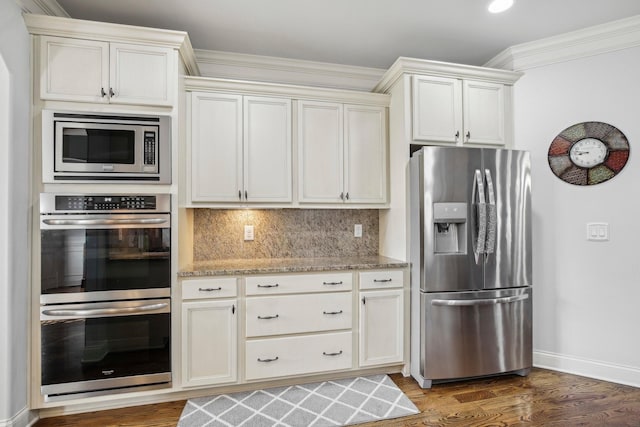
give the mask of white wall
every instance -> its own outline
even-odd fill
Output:
[[[640,85],[637,78],[640,65],[640,48],[633,48],[528,70],[515,86],[515,148],[530,150],[532,157],[534,296],[534,364],[594,377],[640,386],[640,341],[637,329],[640,324],[640,189]],[[601,121],[615,126],[627,136],[631,147],[630,159],[622,172],[611,180],[595,186],[575,186],[563,182],[552,173],[547,162],[548,147],[556,135],[569,126],[583,121]],[[585,224],[589,222],[608,222],[610,226],[610,242],[587,242]]]
[[[29,63],[30,39],[22,18],[19,6],[12,0],[0,0],[0,426],[21,426],[27,423],[28,354],[27,349],[28,338],[29,256],[29,239],[28,235],[30,184],[29,143],[30,70]]]

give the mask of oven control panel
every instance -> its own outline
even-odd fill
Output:
[[[128,195],[124,196],[96,195],[91,196],[81,195],[57,195],[55,198],[55,211],[102,211],[125,210],[156,210],[156,196],[150,196]]]

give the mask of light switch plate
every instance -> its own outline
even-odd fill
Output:
[[[245,225],[244,228],[244,240],[246,241],[250,241],[254,240],[254,226],[252,225]]]
[[[354,237],[362,237],[362,224],[355,224],[354,227]]]
[[[587,223],[587,241],[609,241],[609,223]]]

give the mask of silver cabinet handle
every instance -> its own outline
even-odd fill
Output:
[[[274,357],[276,358],[269,358],[265,359],[257,358],[257,361],[260,362],[264,363],[273,362],[279,360],[279,357]]]
[[[113,89],[110,86],[109,91],[109,96],[111,97],[115,97],[116,95]]]
[[[245,189],[244,194],[245,200],[248,200],[248,191],[246,190]]]
[[[467,306],[490,305],[494,305],[515,302],[525,300],[529,298],[528,294],[521,295],[488,299],[481,299],[459,300],[444,300],[436,299],[431,301],[432,306]]]
[[[341,192],[339,197],[340,197],[341,200],[344,200],[344,192]]]
[[[220,287],[216,288],[199,288],[199,291],[202,292],[209,292],[216,291],[220,291],[223,289]]]
[[[392,281],[391,277],[390,279],[374,279],[373,282],[376,283],[385,283],[392,282]]]
[[[64,316],[71,317],[69,316],[82,317],[106,315],[132,314],[158,310],[167,307],[169,303],[160,303],[156,304],[152,304],[134,307],[114,308],[90,309],[80,309],[76,310],[64,309],[58,309],[44,310],[41,312],[45,315],[54,316]]]
[[[103,98],[108,94],[103,90],[105,89],[101,87],[100,89],[101,97]]]
[[[238,197],[240,201],[242,198],[242,194],[241,190],[238,190]]]
[[[264,285],[258,284],[257,287],[260,288],[274,288],[279,287],[279,284],[275,283],[277,284],[269,285]]]
[[[467,131],[466,136],[467,140],[471,139],[470,138],[470,131]]]
[[[456,140],[459,138],[460,133],[459,129],[454,136]]]
[[[167,220],[163,218],[149,218],[145,219],[44,219],[42,223],[49,225],[133,225],[156,224],[162,224],[167,222]]]
[[[262,320],[266,320],[279,318],[279,316],[277,313],[276,315],[268,316],[257,316],[258,319]]]
[[[321,284],[331,286],[339,285],[343,284],[343,281],[338,281],[340,282],[324,282]]]
[[[345,196],[345,199],[348,200],[349,200],[350,196],[349,197],[349,192],[347,192]]]
[[[324,316],[325,315],[335,315],[342,314],[343,312],[343,310],[338,310],[340,311],[333,311],[331,312],[323,311]]]
[[[323,351],[323,355],[328,356],[338,356],[342,354],[344,352],[341,350],[338,352],[328,353]]]

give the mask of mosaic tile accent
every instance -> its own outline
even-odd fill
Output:
[[[178,427],[199,427],[203,426],[250,427],[264,426],[297,427],[310,427],[341,426],[394,418],[415,414],[420,411],[386,374],[322,382],[223,395],[189,399],[178,422]]]
[[[373,209],[358,210],[306,209],[266,209],[262,210],[246,209],[194,209],[194,262],[202,261],[232,259],[337,257],[372,256],[378,254],[378,211]],[[254,241],[244,241],[244,225],[254,225]],[[364,237],[356,238],[353,234],[355,224],[362,224]]]

